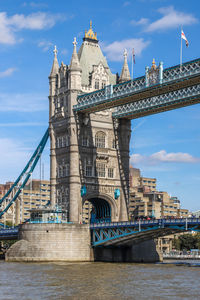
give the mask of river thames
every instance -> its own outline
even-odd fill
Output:
[[[167,264],[150,264],[116,263],[19,263],[8,263],[0,260],[0,300],[17,299],[17,300],[58,299],[194,299],[200,299],[200,280],[200,266],[187,266]]]

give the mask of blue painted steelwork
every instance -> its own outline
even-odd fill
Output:
[[[9,226],[5,224],[1,223],[0,224],[0,228],[2,227],[5,228],[3,227],[8,228],[9,228]]]
[[[7,211],[17,198],[26,184],[30,177],[37,164],[38,160],[39,160],[41,155],[43,151],[49,136],[49,132],[48,129],[47,129],[43,137],[35,151],[31,158],[25,167],[20,175],[9,190],[3,197],[0,201],[0,203],[1,205],[3,201],[7,200],[8,197],[15,188],[16,190],[16,192],[14,196],[9,202],[5,208],[0,212],[0,218],[4,213],[8,212]]]
[[[1,240],[8,239],[6,240],[13,239],[18,239],[18,227],[13,227],[15,228],[5,229],[0,229],[0,240]]]
[[[94,92],[81,95],[78,96],[77,101],[78,104],[73,107],[74,111],[79,111],[87,109],[101,104],[110,102],[114,102],[114,100],[118,99],[144,91],[150,87],[146,85],[145,75],[134,80],[133,80],[112,86],[112,88],[105,88]],[[179,65],[165,69],[162,73],[162,84],[153,84],[150,86],[155,87],[163,85],[168,85],[172,82],[181,81],[193,76],[197,76],[200,72],[200,58],[192,61],[187,62],[182,65],[182,69]],[[112,107],[120,105],[116,103],[116,105],[113,104]]]
[[[184,106],[184,104],[191,105],[196,103],[200,101],[200,84],[181,89],[171,92],[150,98],[145,99],[135,102],[124,105],[119,106],[116,111],[111,115],[115,118],[122,118],[131,116],[131,120],[148,114],[149,115],[155,113],[158,111],[162,111],[162,107],[166,111],[171,109],[175,106]]]
[[[125,238],[133,238],[140,234],[145,233],[150,236],[151,233],[157,231],[157,237],[169,234],[174,232],[195,231],[200,231],[200,218],[190,218],[186,219],[166,219],[150,220],[131,222],[118,222],[99,224],[92,224],[90,225],[92,240],[92,246],[98,246],[106,244],[112,244],[112,242],[119,242]]]
[[[114,194],[115,199],[118,199],[120,195],[120,189],[116,188],[118,189],[115,189]]]
[[[85,185],[81,187],[81,197],[85,196],[87,192],[87,189]]]

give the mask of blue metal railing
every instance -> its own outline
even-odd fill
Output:
[[[113,227],[121,227],[136,226],[140,224],[141,225],[156,225],[167,224],[165,225],[174,224],[186,224],[184,223],[188,222],[188,224],[198,223],[200,226],[200,218],[180,218],[176,219],[163,219],[147,220],[129,221],[115,222],[97,223],[90,224],[90,229],[102,227],[103,228],[108,227],[106,228]]]
[[[151,86],[146,86],[145,76],[143,76],[123,83],[112,86],[112,91],[110,94],[106,92],[107,86],[103,89],[89,93],[78,96],[77,100],[78,104],[73,107],[74,111],[79,111],[107,102],[111,102],[115,100],[123,97],[127,97],[135,93],[141,92],[146,89],[151,88],[157,88],[161,83],[152,84]],[[186,77],[190,77],[195,76],[200,73],[200,58],[182,64],[181,69],[179,65],[164,69],[163,73],[163,77],[162,84],[169,85],[172,81],[176,81],[185,80]]]
[[[109,245],[116,243],[120,244],[120,241],[124,242],[124,238],[128,241],[133,238],[141,236],[141,240],[145,236],[146,238],[150,237],[153,232],[154,238],[159,236],[168,235],[176,232],[193,231],[200,231],[200,218],[186,218],[184,219],[165,219],[149,220],[141,221],[141,220],[133,222],[110,222],[102,224],[92,224],[90,225],[92,241],[92,246],[99,246],[104,244]]]

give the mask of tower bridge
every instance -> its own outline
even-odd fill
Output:
[[[178,230],[189,230],[190,227],[179,229],[183,225],[172,224],[170,230],[166,223],[162,229],[159,223],[153,224],[128,224],[129,186],[129,145],[131,134],[131,119],[198,103],[200,99],[200,58],[171,68],[163,69],[162,61],[157,68],[154,59],[151,68],[146,67],[145,76],[131,80],[127,60],[127,51],[124,52],[124,61],[120,77],[112,73],[98,43],[97,36],[93,31],[90,23],[90,29],[86,32],[81,46],[78,52],[76,38],[73,43],[73,52],[69,65],[63,63],[59,65],[57,55],[57,48],[54,49],[54,58],[49,78],[49,129],[48,133],[50,137],[50,178],[51,188],[50,197],[51,207],[59,206],[63,213],[63,218],[69,223],[51,224],[47,223],[35,224],[25,224],[20,227],[19,235],[20,241],[13,246],[7,257],[11,260],[29,260],[32,254],[32,260],[92,260],[91,245],[95,246],[99,243],[103,245],[114,245],[131,244],[134,238],[141,242],[154,237]],[[83,207],[88,200],[92,204],[91,222],[109,222],[108,225],[94,225],[84,224]],[[56,243],[57,251],[52,248],[52,243]],[[24,246],[26,250],[25,257],[21,250]],[[199,230],[198,219],[195,228]],[[44,139],[40,146],[45,147]],[[122,228],[119,222],[125,222]],[[38,158],[38,151],[34,157]]]

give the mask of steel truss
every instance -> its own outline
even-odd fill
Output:
[[[161,86],[169,85],[172,82],[186,80],[190,77],[197,76],[200,74],[200,58],[183,64],[180,69],[180,65],[165,69],[163,72],[163,79],[159,82],[150,86],[147,83],[144,76],[119,84],[112,86],[107,86],[103,89],[87,94],[79,95],[77,99],[77,105],[74,105],[74,111],[90,112],[97,111],[108,108],[118,106],[122,104],[119,99],[127,98],[131,95],[140,93],[140,92]],[[128,102],[132,102],[130,101],[127,99]]]
[[[4,201],[8,201],[8,203],[4,209],[0,212],[0,217],[2,217],[16,200],[29,179],[36,166],[38,161],[40,158],[45,146],[49,136],[49,130],[47,129],[43,137],[35,151],[25,167],[17,179],[12,186],[4,196],[0,200],[0,206]],[[13,192],[14,195],[11,199],[11,194]]]
[[[112,114],[114,118],[122,118],[127,117],[125,118],[135,119],[143,116],[152,114],[164,111],[167,111],[172,109],[189,105],[195,104],[200,102],[200,84],[188,87],[171,92],[165,94],[150,98],[145,99],[135,102],[120,106],[116,109],[118,110]]]
[[[14,227],[16,228],[2,229],[0,229],[0,240],[13,240],[18,239],[18,227]]]
[[[90,224],[91,232],[92,246],[99,246],[103,245],[105,246],[118,245],[125,244],[135,239],[142,240],[153,238],[170,234],[177,232],[192,231],[200,231],[200,218],[190,218],[186,219],[163,219],[146,221],[128,222],[121,222],[98,224]]]

